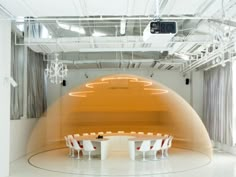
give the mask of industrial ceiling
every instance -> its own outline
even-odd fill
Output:
[[[16,45],[24,45],[28,46],[35,51],[45,54],[47,59],[53,59],[55,53],[59,53],[62,61],[68,64],[69,68],[95,68],[99,69],[106,68],[150,68],[160,70],[178,70],[184,74],[196,70],[206,70],[214,67],[220,65],[224,66],[226,62],[234,60],[235,56],[235,50],[236,4],[236,0],[137,0],[33,0],[0,0],[1,18],[14,20],[15,27],[24,26],[23,30],[15,29],[17,35],[24,35],[24,42],[18,42],[16,39]],[[176,21],[178,32],[174,37],[167,41],[159,40],[149,42],[143,41],[143,32],[145,28],[151,20],[172,21]]]

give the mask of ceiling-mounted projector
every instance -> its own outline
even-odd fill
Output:
[[[144,42],[159,42],[163,44],[165,44],[172,39],[172,38],[177,32],[177,23],[175,22],[155,21],[151,21],[146,27],[143,32],[143,38]]]

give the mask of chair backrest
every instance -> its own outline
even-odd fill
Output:
[[[72,135],[68,135],[67,138],[65,135],[65,139],[67,139],[67,143],[69,148],[73,148],[73,142],[72,144],[73,136]]]
[[[162,139],[157,139],[154,144],[152,148],[152,150],[160,150],[161,148],[162,143]]]
[[[70,146],[68,140],[68,139],[65,135],[64,137],[66,144],[66,146],[69,147]]]
[[[89,140],[83,140],[83,149],[86,151],[93,151],[94,149],[94,147],[91,141]]]
[[[79,150],[83,149],[79,146],[78,142],[74,139],[72,140],[74,149]]]
[[[68,139],[72,141],[73,137],[72,135],[68,135]]]
[[[91,132],[90,135],[96,135],[96,133],[95,132]]]
[[[111,134],[112,132],[111,131],[107,131],[106,134]]]
[[[120,134],[125,132],[123,131],[119,131],[116,133],[120,133]]]
[[[156,136],[162,136],[162,134],[161,133],[157,133]]]
[[[148,132],[147,135],[153,135],[153,133],[152,132]]]
[[[168,143],[168,147],[169,149],[172,145],[173,136],[170,136],[169,139]]]
[[[98,135],[103,135],[105,133],[103,132],[98,132]]]
[[[74,138],[76,138],[80,137],[80,134],[74,134]]]
[[[71,146],[72,144],[73,136],[72,135],[68,135],[67,140],[68,138],[68,142]]]
[[[141,145],[139,151],[149,151],[150,150],[151,142],[150,140],[144,140]]]
[[[164,142],[161,148],[163,149],[167,149],[168,147],[169,138],[165,138],[164,141]]]
[[[134,131],[129,132],[132,134],[136,134],[136,132]]]
[[[88,136],[90,134],[86,133],[83,133],[83,136]]]
[[[139,135],[143,135],[145,133],[143,132],[138,132]]]
[[[164,137],[169,137],[169,135],[168,134],[164,134]]]

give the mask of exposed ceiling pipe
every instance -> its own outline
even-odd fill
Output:
[[[2,14],[6,16],[6,18],[10,17],[8,18],[14,18],[16,17],[12,14],[5,8],[0,4],[0,10],[5,14]],[[0,17],[0,19],[1,19],[1,18]]]
[[[236,56],[230,58],[226,60],[225,60],[222,62],[216,64],[203,69],[205,70],[206,71],[213,68],[218,66],[221,65],[223,64],[221,63],[226,63],[232,61],[236,59]]]
[[[61,62],[69,64],[97,64],[98,68],[99,67],[99,63],[120,63],[120,61],[119,60],[109,59],[102,59],[98,60],[60,60]],[[137,67],[141,66],[141,63],[152,63],[156,60],[154,59],[133,59],[135,60],[128,59],[124,59],[123,58],[122,63],[131,63],[129,64],[135,63],[139,63],[139,65]],[[183,63],[181,62],[177,63],[179,62],[174,62],[168,61],[164,60],[166,61],[159,61],[158,64],[162,64],[175,65],[182,65]],[[49,60],[43,60],[46,61],[51,61]]]
[[[215,0],[208,0],[207,2],[205,1],[200,5],[196,13],[197,15],[201,15],[202,14],[213,4]]]
[[[153,20],[153,17],[149,16],[129,16],[121,16],[105,17],[101,16],[103,17],[81,17],[67,18],[59,17],[61,18],[53,17],[38,17],[30,18],[32,17],[25,18],[25,20],[44,21],[54,21],[58,20],[71,21],[110,21],[115,20],[120,21],[121,17],[122,18],[126,20]],[[167,15],[163,15],[162,14],[161,19],[165,20],[205,20],[214,19],[218,19],[220,18],[215,16],[213,17],[196,16],[184,15],[175,16]],[[9,20],[16,20],[15,16],[14,18],[10,18]]]
[[[236,22],[231,20],[226,20],[212,19],[207,20],[210,22],[215,22],[220,24],[224,24],[229,26],[236,27]]]
[[[205,64],[211,61],[221,54],[222,49],[218,49],[216,50],[211,53],[209,53],[210,55],[203,57],[203,58],[196,61],[192,64],[188,66],[185,68],[184,69],[182,72],[182,73],[186,73],[191,71],[199,67],[200,66]],[[225,47],[224,47],[223,51],[224,49],[224,53],[230,50],[231,47],[234,46],[234,42],[232,42],[229,44]]]

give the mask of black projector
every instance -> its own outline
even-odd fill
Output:
[[[167,22],[157,21],[154,21],[150,22],[150,33],[153,34],[176,34],[177,30],[176,26],[176,22]]]

